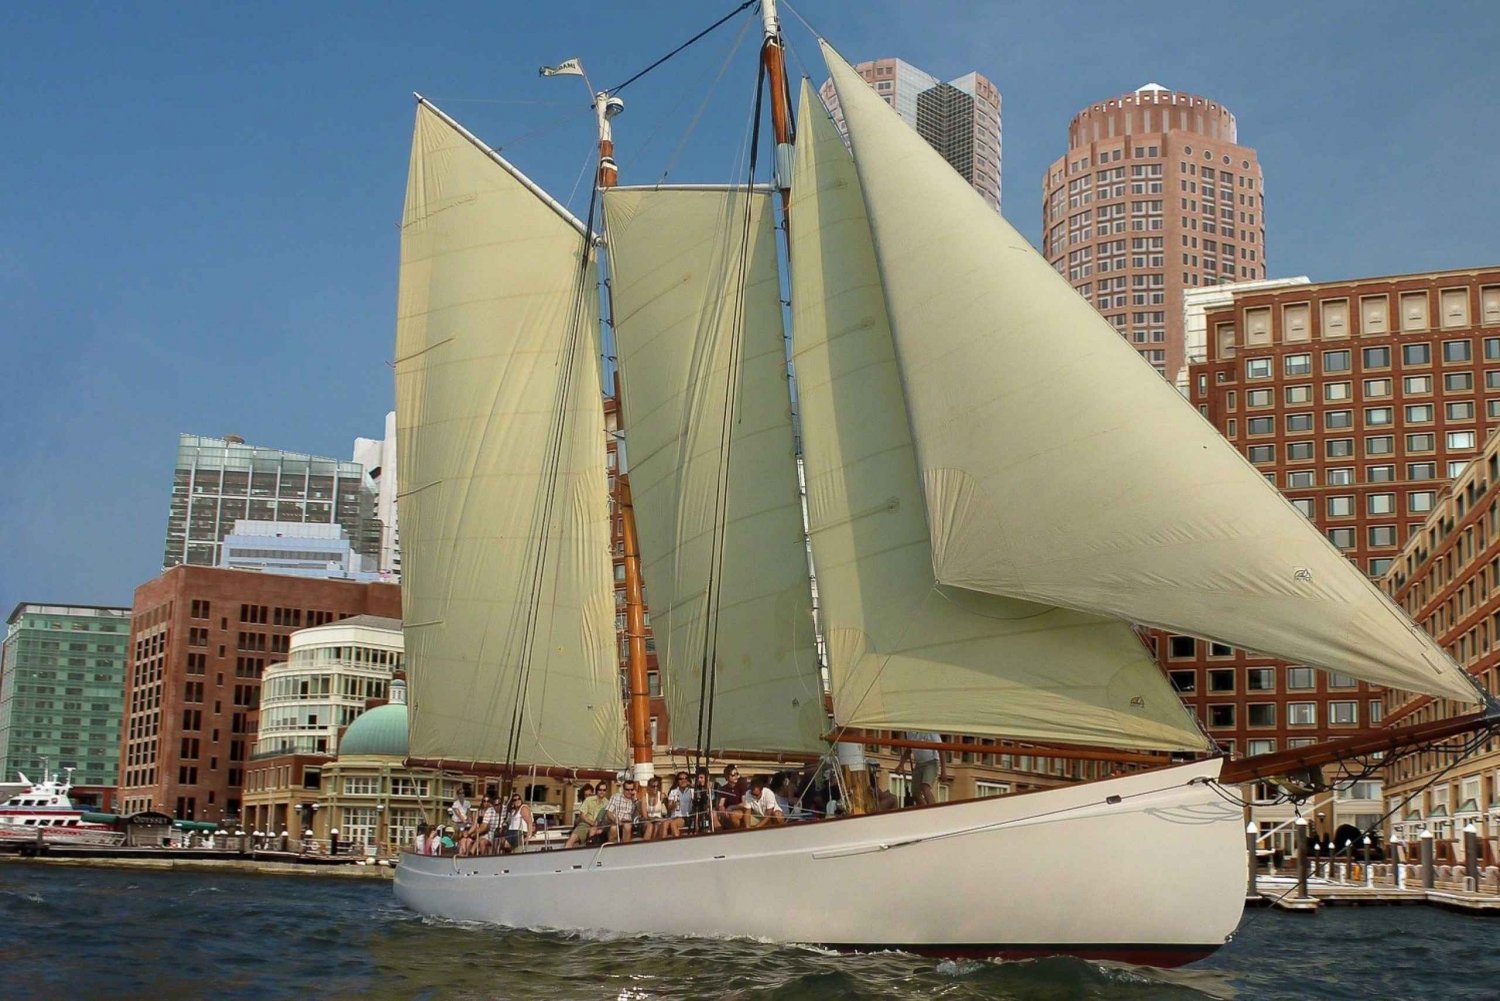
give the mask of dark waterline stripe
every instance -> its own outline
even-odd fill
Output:
[[[819,947],[842,952],[859,953],[898,951],[934,958],[1023,960],[1064,956],[1086,960],[1118,962],[1134,965],[1164,968],[1175,968],[1206,958],[1221,948],[1223,944],[1191,944],[1187,945],[1119,943],[1101,944],[1061,943],[1053,945],[1025,944],[987,944],[943,943],[926,945],[859,943],[818,943]]]

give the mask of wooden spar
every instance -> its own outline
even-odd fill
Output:
[[[792,752],[776,752],[724,749],[711,749],[707,754],[708,758],[719,761],[739,761],[806,766],[817,760],[819,756],[814,753],[800,754]],[[695,757],[703,753],[701,749],[689,748],[672,748],[666,753],[679,757]]]
[[[627,664],[627,724],[635,779],[645,782],[654,772],[654,756],[649,729],[648,661],[645,634],[645,613],[637,533],[628,475],[620,471],[616,477],[616,501],[621,515],[626,604]],[[618,181],[618,169],[614,156],[611,120],[623,110],[624,100],[601,91],[595,95],[599,158],[597,185],[600,191],[615,187]],[[616,379],[615,394],[617,422],[623,428],[623,405]]]
[[[792,115],[789,103],[789,90],[785,65],[785,52],[774,0],[763,0],[762,11],[764,38],[761,54],[769,93],[772,124],[776,145],[775,182],[780,194],[784,234],[790,251],[789,235],[791,146],[794,141]]]
[[[1382,753],[1500,725],[1500,718],[1487,710],[1477,713],[1382,731],[1226,762],[1221,773],[1221,783],[1238,784],[1367,755]]]
[[[463,761],[441,758],[407,758],[404,763],[406,767],[428,769],[474,776],[481,779],[494,776],[510,779],[531,776],[568,780],[579,779],[615,779],[619,775],[615,770],[595,769],[572,769],[554,766],[533,766],[521,764],[509,766],[497,762]]]
[[[960,752],[1019,755],[1076,760],[1088,760],[1160,766],[1172,763],[1167,755],[1112,750],[1107,748],[1083,747],[1057,747],[1012,743],[1004,745],[969,744],[951,741],[931,741],[879,736],[858,731],[842,730],[825,735],[824,739],[862,743],[897,748],[931,749]]]

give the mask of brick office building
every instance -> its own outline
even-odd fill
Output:
[[[1398,604],[1492,693],[1500,693],[1500,434],[1491,434],[1477,461],[1471,462],[1457,478],[1440,490],[1432,512],[1409,538],[1381,582]],[[1385,769],[1385,810],[1393,811],[1392,832],[1410,841],[1428,827],[1440,839],[1454,838],[1466,823],[1474,823],[1488,839],[1500,835],[1500,750],[1491,740],[1472,757],[1457,763],[1454,755],[1430,750],[1397,759]],[[1406,726],[1473,712],[1476,707],[1387,689],[1385,693],[1385,719],[1390,726]]]
[[[245,765],[257,731],[261,674],[269,663],[285,658],[293,630],[363,614],[398,618],[401,614],[400,591],[397,585],[303,578],[187,565],[171,568],[135,590],[130,627],[130,657],[126,676],[119,777],[121,810],[128,813],[154,809],[186,819],[233,820],[239,815]]]
[[[1235,116],[1212,99],[1148,84],[1135,91],[1093,104],[1070,121],[1067,152],[1049,166],[1042,187],[1042,254],[1163,375],[1176,380],[1185,360],[1182,295],[1188,288],[1266,277],[1264,181],[1255,149],[1239,144]]]
[[[1190,367],[1190,399],[1211,422],[1357,565],[1375,578],[1385,574],[1408,537],[1422,526],[1448,482],[1473,460],[1488,430],[1500,425],[1500,268],[1397,276],[1251,290],[1208,312],[1206,360]],[[1252,655],[1204,640],[1155,634],[1152,638],[1165,671],[1214,736],[1237,753],[1262,753],[1349,734],[1382,722],[1382,693],[1354,679]]]

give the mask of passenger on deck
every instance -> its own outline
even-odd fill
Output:
[[[429,827],[425,821],[421,821],[417,826],[414,839],[409,849],[411,853],[421,855],[426,853],[426,845],[428,838],[428,833]]]
[[[667,794],[667,801],[669,816],[665,826],[666,836],[670,838],[680,837],[685,831],[691,833],[693,817],[694,791],[687,771],[676,772],[673,788]]]
[[[573,829],[564,847],[570,848],[585,845],[595,829],[597,818],[605,803],[605,799],[595,795],[593,785],[586,784],[578,790],[575,799],[575,821]],[[601,793],[608,789],[607,782],[601,782],[599,788]]]
[[[639,800],[639,815],[643,824],[643,837],[647,842],[668,836],[666,832],[668,809],[666,796],[662,792],[660,776],[654,776],[647,781],[644,795]]]
[[[764,775],[757,775],[751,780],[749,790],[743,795],[740,814],[742,818],[742,826],[753,828],[784,823],[786,818]]]
[[[931,748],[908,748],[903,749],[896,768],[899,772],[904,764],[911,764],[913,794],[917,807],[937,804],[935,790],[940,778],[946,778],[946,767],[942,752]],[[906,737],[910,740],[937,743],[941,740],[938,734],[930,732],[907,731]]]
[[[512,795],[502,831],[501,850],[507,854],[523,847],[534,828],[534,818],[530,806],[525,803],[521,795],[517,793]]]
[[[744,780],[740,778],[737,766],[731,764],[725,766],[723,772],[724,782],[714,789],[713,817],[715,829],[732,829],[744,826],[742,811],[742,802],[746,787]]]
[[[469,824],[471,817],[472,809],[468,797],[468,791],[466,786],[461,788],[457,796],[449,808],[450,823],[459,831],[463,831]]]
[[[633,838],[633,826],[639,816],[638,791],[637,783],[632,779],[628,779],[623,782],[621,791],[608,800],[598,821],[595,826],[604,830],[608,842],[629,843]]]
[[[473,856],[493,854],[494,837],[500,826],[500,812],[497,803],[488,793],[482,797],[477,820],[464,834],[460,842],[460,856]]]
[[[449,855],[456,853],[457,843],[455,839],[456,832],[454,827],[448,826],[444,831],[441,839],[439,842],[439,850],[434,852],[434,854]]]

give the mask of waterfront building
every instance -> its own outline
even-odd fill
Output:
[[[185,819],[232,820],[240,813],[244,769],[258,731],[261,680],[268,664],[289,654],[291,633],[359,615],[400,617],[400,588],[388,583],[364,583],[236,571],[213,567],[177,566],[136,589],[132,608],[119,781],[123,812],[160,811]]]
[[[1235,115],[1211,99],[1148,83],[1136,91],[1100,101],[1079,112],[1069,124],[1067,152],[1049,166],[1042,187],[1042,248],[1049,262],[1162,374],[1173,379],[1184,365],[1183,294],[1189,288],[1266,277],[1264,182],[1255,149],[1239,143]]]
[[[339,525],[347,532],[356,553],[378,560],[382,530],[375,516],[376,488],[358,463],[249,445],[237,436],[213,438],[183,434],[179,438],[162,568],[180,565],[221,566],[222,543],[238,521]]]
[[[854,70],[975,188],[996,211],[1001,209],[1002,123],[1002,96],[994,83],[975,71],[946,82],[898,58],[884,58],[855,64]],[[819,94],[842,131],[844,125],[838,97],[831,80],[826,80]]]
[[[1430,511],[1408,538],[1380,583],[1419,626],[1427,631],[1491,693],[1500,693],[1500,433],[1491,433],[1477,457],[1450,482],[1440,487]],[[1461,840],[1463,826],[1473,822],[1485,838],[1500,838],[1500,747],[1488,740],[1478,753],[1460,762],[1450,751],[1426,750],[1396,758],[1385,770],[1385,811],[1392,811],[1391,833],[1410,842],[1428,828],[1439,840]],[[1384,694],[1386,722],[1394,726],[1404,726],[1474,712],[1474,707],[1388,689]],[[1500,289],[1496,287],[1497,314],[1491,321],[1500,339]],[[1491,362],[1500,381],[1499,352]]]
[[[362,713],[371,700],[386,701],[393,677],[404,673],[402,628],[400,619],[358,614],[329,624],[293,631],[286,662],[270,664],[262,677],[257,736],[251,752],[252,759],[291,753],[335,755],[338,751],[338,733]]]
[[[1500,268],[1252,288],[1233,293],[1232,301],[1205,309],[1206,358],[1189,369],[1190,400],[1336,546],[1373,578],[1386,574],[1404,543],[1427,518],[1448,481],[1469,465],[1488,429],[1500,424]],[[1233,754],[1256,755],[1349,735],[1382,723],[1386,707],[1379,689],[1312,665],[1289,664],[1195,637],[1149,634],[1165,672],[1212,736]],[[1329,804],[1343,822],[1380,816],[1381,788],[1377,780],[1356,787],[1357,797]]]
[[[303,576],[360,581],[376,581],[390,578],[375,568],[376,560],[356,552],[346,530],[339,524],[314,524],[239,520],[221,542],[219,566],[229,569],[260,571],[292,576]]]
[[[22,602],[10,614],[0,655],[0,780],[13,781],[19,771],[40,782],[45,765],[54,771],[71,768],[81,802],[110,803],[117,778],[130,609],[117,607]]]
[[[397,453],[395,412],[391,411],[385,416],[384,437],[380,439],[356,438],[353,447],[353,461],[361,465],[374,486],[376,495],[374,512],[380,526],[378,569],[394,582],[399,582],[401,562],[400,542],[397,509]]]

